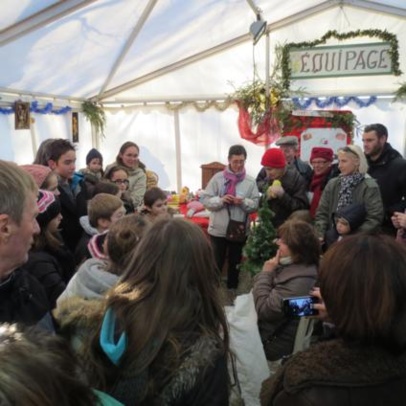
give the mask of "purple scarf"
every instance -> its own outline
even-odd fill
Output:
[[[234,173],[230,171],[228,167],[226,167],[223,172],[223,173],[225,180],[225,195],[229,194],[235,196],[236,196],[236,184],[244,180],[246,175],[245,169],[238,173]]]

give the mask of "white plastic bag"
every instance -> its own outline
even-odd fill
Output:
[[[269,377],[269,370],[259,333],[257,325],[257,316],[252,291],[248,294],[240,295],[236,297],[234,306],[226,306],[225,311],[229,325],[230,339],[230,346],[236,358],[236,365],[238,377],[241,388],[241,394],[244,400],[246,406],[260,406],[259,396],[262,382]]]

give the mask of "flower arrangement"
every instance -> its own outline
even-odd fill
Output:
[[[292,95],[302,96],[305,92],[300,89],[293,91],[288,89],[284,83],[282,73],[282,47],[278,45],[275,49],[275,59],[272,71],[269,77],[269,100],[267,100],[266,93],[266,85],[264,81],[257,79],[235,90],[232,97],[237,104],[240,111],[238,124],[241,137],[257,144],[269,144],[281,136],[284,127],[290,115],[293,108],[293,103],[291,100]]]

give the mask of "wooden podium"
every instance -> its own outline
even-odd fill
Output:
[[[227,166],[219,162],[213,162],[211,163],[201,165],[202,173],[202,189],[205,189],[208,183],[215,173],[222,171]]]

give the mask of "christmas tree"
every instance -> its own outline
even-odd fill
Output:
[[[271,221],[274,216],[265,199],[258,212],[258,218],[256,223],[251,230],[248,238],[243,250],[243,261],[240,266],[240,270],[254,275],[261,271],[265,261],[275,256],[278,248],[274,241],[277,236],[276,231]]]

